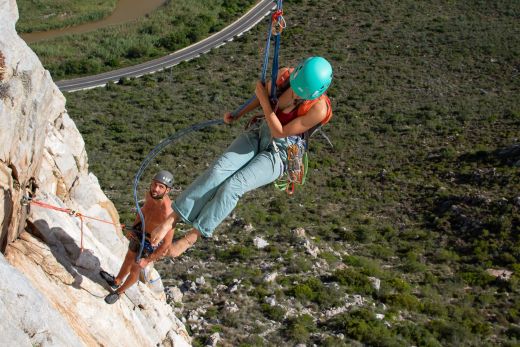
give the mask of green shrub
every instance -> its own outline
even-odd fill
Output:
[[[217,255],[220,261],[221,260],[227,261],[232,260],[237,260],[241,261],[250,260],[255,252],[251,247],[240,245],[236,245],[228,249],[220,251]]]
[[[428,329],[423,326],[413,323],[409,323],[405,322],[404,324],[399,324],[397,327],[397,333],[402,336],[408,341],[412,341],[414,345],[419,346],[435,347],[439,347],[443,346]]]
[[[347,256],[343,258],[343,262],[348,265],[354,266],[354,267],[358,268],[357,270],[368,276],[383,276],[385,272],[381,268],[379,261],[375,259],[362,256]]]
[[[317,293],[312,290],[307,284],[297,284],[292,290],[292,295],[298,299],[301,300],[307,301],[311,301],[316,297]]]
[[[333,253],[331,252],[321,252],[319,256],[319,257],[323,259],[329,264],[333,264],[337,263],[341,261],[341,259]]]
[[[285,311],[282,307],[278,306],[272,306],[268,304],[262,304],[261,306],[261,310],[266,317],[270,319],[275,321],[282,322],[285,316]]]
[[[287,272],[290,273],[304,273],[310,271],[312,268],[312,261],[309,260],[305,257],[299,256],[298,256],[291,258],[289,266],[287,268]]]
[[[373,313],[366,309],[360,309],[355,311],[338,315],[326,322],[325,325],[334,331],[341,332],[350,338],[372,346],[402,346],[403,341],[399,338],[380,320],[376,319]]]
[[[354,269],[348,268],[344,269],[339,269],[333,272],[330,279],[343,285],[347,286],[350,292],[354,293],[365,294],[373,294],[374,290],[370,281],[367,276]]]
[[[422,305],[418,298],[412,294],[406,293],[395,293],[397,294],[392,294],[381,297],[382,301],[389,305],[397,307],[404,308],[411,311],[418,311],[422,309]]]
[[[495,281],[495,278],[487,273],[487,272],[483,270],[475,269],[476,270],[464,271],[459,274],[459,275],[464,281],[470,285],[485,286],[486,286]]]
[[[379,238],[379,234],[378,231],[371,226],[365,225],[360,225],[355,227],[353,231],[356,236],[357,241],[366,243],[373,242]]]
[[[288,319],[284,332],[288,339],[300,343],[305,343],[309,340],[309,336],[312,332],[316,331],[316,325],[312,317],[308,314],[304,314],[299,316]]]

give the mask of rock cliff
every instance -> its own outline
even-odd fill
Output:
[[[100,268],[116,274],[126,251],[126,241],[122,234],[117,211],[102,191],[95,176],[88,172],[88,162],[83,140],[65,108],[65,99],[35,55],[15,31],[15,23],[19,16],[15,0],[0,0],[0,166],[0,330],[0,345],[28,346],[32,345],[53,346],[153,346],[157,345],[178,346],[190,346],[190,339],[183,325],[174,315],[171,308],[166,302],[160,281],[140,283],[132,288],[115,305],[106,305],[103,299],[110,289],[98,275]],[[25,197],[32,197],[33,201],[26,201]],[[152,270],[152,276],[159,276]]]

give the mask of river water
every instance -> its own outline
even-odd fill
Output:
[[[125,23],[142,17],[151,12],[166,2],[166,0],[119,0],[114,11],[107,17],[98,21],[81,24],[76,26],[40,32],[25,33],[19,35],[28,43],[32,43],[70,34],[84,33],[112,25]]]

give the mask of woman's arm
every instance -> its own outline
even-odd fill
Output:
[[[317,102],[304,116],[297,117],[289,123],[283,126],[274,112],[271,105],[268,94],[268,89],[261,82],[257,82],[256,89],[255,91],[269,127],[271,131],[271,135],[275,138],[281,138],[289,136],[301,134],[318,124],[326,117],[327,107],[326,102],[324,101]]]
[[[237,114],[233,117],[232,112],[228,112],[224,114],[224,121],[226,124],[230,124],[235,121],[239,119],[245,114],[259,107],[260,104],[257,98],[255,98],[243,109]]]
[[[243,109],[234,117],[232,116],[232,112],[228,112],[224,114],[224,121],[226,124],[230,124],[235,121],[239,119],[245,114],[259,107],[260,105],[260,101],[259,103],[258,97],[256,97]],[[290,69],[286,67],[278,69],[278,76],[281,76]],[[269,80],[267,83],[267,87],[270,92],[270,87],[271,83]]]

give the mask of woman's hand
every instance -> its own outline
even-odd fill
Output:
[[[231,112],[226,112],[224,115],[223,119],[226,124],[230,124],[235,121],[235,117],[233,116]]]
[[[261,106],[263,107],[267,105],[268,104],[270,105],[268,92],[267,87],[263,85],[261,81],[257,81],[255,91],[256,96],[259,101]]]

